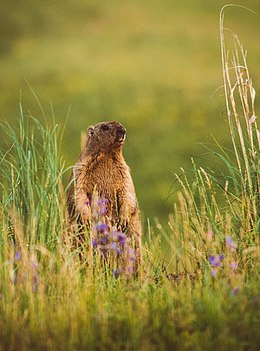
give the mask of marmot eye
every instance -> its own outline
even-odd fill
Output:
[[[109,126],[107,125],[103,125],[102,127],[101,125],[101,129],[104,131],[105,131],[109,130]]]

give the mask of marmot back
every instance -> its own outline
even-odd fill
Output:
[[[117,122],[112,121],[110,122],[103,122],[89,128],[87,141],[78,161],[74,166],[68,193],[67,203],[70,221],[71,225],[82,225],[91,228],[97,220],[96,215],[96,205],[97,201],[105,201],[105,212],[104,216],[108,224],[132,238],[135,244],[135,248],[139,251],[141,236],[141,226],[138,205],[133,182],[131,177],[129,168],[126,163],[123,156],[122,151],[126,135],[126,130],[123,125]]]

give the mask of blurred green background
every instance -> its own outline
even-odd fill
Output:
[[[128,135],[124,153],[131,168],[144,218],[157,216],[163,223],[172,208],[178,188],[173,173],[179,173],[181,165],[187,170],[191,169],[191,156],[200,165],[217,169],[217,162],[200,143],[213,147],[213,134],[223,146],[230,146],[223,95],[218,22],[220,9],[227,1],[207,0],[141,0],[103,0],[44,0],[2,0],[0,15],[0,119],[17,124],[20,97],[25,111],[42,120],[44,116],[29,86],[35,91],[45,111],[47,118],[51,119],[53,109],[57,123],[62,128],[69,112],[67,124],[61,148],[67,167],[75,162],[80,152],[80,134],[90,125],[103,120],[118,120],[127,127]],[[256,91],[260,91],[260,18],[238,7],[226,10],[225,26],[237,33],[248,52],[248,62]],[[260,13],[260,0],[239,0],[240,4]]]

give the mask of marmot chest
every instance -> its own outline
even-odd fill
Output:
[[[86,176],[86,180],[90,187],[95,187],[100,191],[109,190],[113,191],[113,192],[123,188],[127,176],[126,173],[126,166],[116,160],[110,159],[102,159],[102,158],[91,165],[88,170]]]

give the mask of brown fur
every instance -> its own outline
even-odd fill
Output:
[[[97,198],[102,199],[104,198],[108,200],[105,217],[107,223],[121,231],[133,239],[135,247],[139,252],[140,247],[141,233],[141,227],[139,211],[133,182],[130,174],[130,170],[125,161],[122,153],[126,132],[125,128],[119,122],[103,122],[89,128],[87,141],[78,161],[74,166],[68,193],[67,203],[71,225],[83,225],[90,229],[97,219],[95,206]],[[87,205],[90,201],[91,197],[91,205]]]

